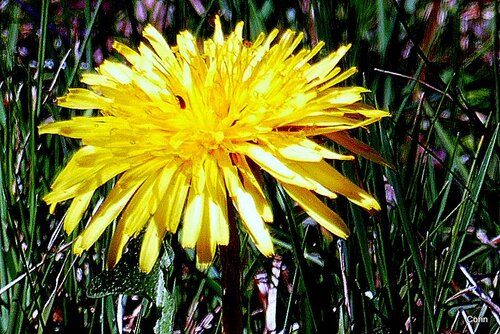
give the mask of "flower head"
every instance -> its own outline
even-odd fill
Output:
[[[320,43],[311,50],[303,49],[295,53],[304,35],[286,31],[278,38],[278,29],[266,36],[262,34],[251,44],[242,39],[243,23],[239,23],[229,37],[224,37],[219,18],[216,18],[214,36],[199,46],[193,35],[186,31],[177,35],[177,46],[171,47],[151,25],[144,29],[145,42],[136,51],[116,41],[113,47],[126,58],[127,64],[105,60],[95,73],[83,75],[82,80],[90,89],[73,88],[57,102],[66,108],[100,110],[99,117],[80,117],[41,126],[40,134],[55,134],[81,139],[83,146],[72,158],[53,183],[51,192],[44,197],[53,212],[56,204],[72,199],[63,224],[68,233],[74,230],[88,207],[94,193],[100,186],[119,176],[113,188],[74,243],[74,251],[79,254],[91,247],[110,224],[119,217],[108,255],[109,267],[117,263],[128,240],[144,231],[139,263],[142,270],[148,272],[157,259],[165,234],[179,232],[182,247],[196,248],[197,263],[202,267],[211,263],[218,245],[228,245],[228,211],[234,206],[257,248],[266,256],[273,255],[273,244],[265,223],[273,220],[272,211],[262,188],[261,173],[269,173],[307,213],[326,229],[343,238],[350,232],[342,219],[322,202],[317,195],[335,198],[339,194],[368,210],[380,210],[376,200],[338,172],[326,160],[332,159],[349,160],[353,157],[340,154],[319,144],[315,139],[324,136],[346,143],[343,131],[368,125],[387,115],[385,111],[375,110],[359,103],[365,88],[338,86],[356,71],[355,67],[342,72],[337,64],[350,47],[345,45],[315,64],[310,63],[325,43]]]

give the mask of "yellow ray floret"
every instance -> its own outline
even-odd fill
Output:
[[[293,200],[295,200],[299,205],[303,207],[306,213],[307,213],[321,225],[329,231],[343,238],[347,238],[349,234],[349,230],[341,218],[336,213],[332,211],[313,194],[308,190],[288,184],[282,183],[283,187]]]
[[[138,265],[142,271],[149,272],[158,258],[166,233],[178,233],[181,246],[195,249],[197,265],[202,269],[210,265],[219,247],[229,243],[229,224],[235,224],[234,214],[259,251],[267,257],[275,253],[272,238],[266,223],[273,222],[273,212],[267,196],[264,174],[275,178],[298,205],[328,231],[345,239],[350,233],[343,220],[321,200],[322,196],[333,199],[340,195],[369,211],[381,210],[379,204],[369,193],[357,186],[332,167],[328,160],[352,160],[353,156],[340,153],[325,143],[326,137],[377,162],[385,161],[379,155],[347,136],[346,130],[366,126],[388,116],[387,112],[373,109],[361,103],[366,88],[339,86],[357,71],[354,67],[343,71],[338,65],[351,46],[344,46],[315,63],[311,62],[325,45],[322,41],[312,49],[298,49],[304,36],[289,30],[280,34],[276,28],[267,36],[260,34],[252,45],[243,40],[243,23],[239,23],[228,37],[224,37],[221,21],[216,17],[214,36],[200,44],[189,31],[179,33],[176,47],[171,47],[154,27],[148,25],[143,32],[145,40],[136,50],[116,41],[113,46],[128,62],[105,61],[92,73],[83,74],[82,80],[89,88],[74,88],[57,100],[60,106],[73,109],[97,109],[101,115],[93,117],[79,117],[40,126],[39,134],[55,134],[81,140],[82,145],[59,174],[44,198],[53,213],[58,203],[71,201],[64,219],[66,233],[73,232],[102,191],[101,186],[114,181],[114,186],[73,244],[74,253],[80,254],[90,248],[113,222],[117,221],[108,254],[108,267],[114,266],[119,260],[129,239],[143,235]]]

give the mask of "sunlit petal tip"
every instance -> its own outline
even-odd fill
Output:
[[[380,205],[376,199],[370,196],[367,196],[363,195],[363,198],[361,202],[361,206],[366,209],[369,211],[367,212],[374,213],[379,212],[381,209]]]
[[[80,221],[89,204],[94,192],[90,191],[88,193],[75,197],[72,202],[66,213],[63,224],[65,232],[69,234],[74,230]]]
[[[268,205],[266,205],[262,213],[262,217],[264,221],[268,223],[272,223],[274,220],[274,216],[271,207]]]
[[[107,268],[114,268],[121,258],[125,247],[127,243],[131,236],[126,234],[122,231],[115,231],[109,248],[107,257],[106,262]]]
[[[224,42],[224,35],[222,29],[220,18],[217,14],[215,17],[215,27],[213,39],[217,44],[222,45]]]
[[[157,261],[158,257],[160,253],[163,239],[166,231],[161,227],[159,222],[152,220],[149,224],[144,234],[140,251],[139,258],[139,267],[142,272],[149,273]]]
[[[290,197],[300,205],[309,216],[315,220],[322,226],[332,233],[342,238],[346,238],[349,233],[349,229],[340,216],[330,209],[311,192],[291,184],[282,183],[283,187]]]
[[[139,260],[139,267],[140,271],[144,273],[148,273],[152,270],[158,259],[158,254],[155,252],[149,253],[147,249],[141,248],[141,252]]]
[[[144,27],[144,31],[156,30],[156,28],[150,23],[149,23]]]
[[[195,248],[201,229],[203,222],[202,220],[204,208],[204,197],[201,195],[193,195],[194,191],[191,190],[186,207],[184,215],[184,223],[181,235],[181,245],[185,248]]]
[[[49,213],[52,214],[54,214],[56,209],[57,203],[53,203],[47,200],[45,195],[45,197],[43,199],[46,203],[50,205],[49,209]]]
[[[212,262],[201,262],[200,259],[197,258],[196,265],[196,267],[199,271],[204,272],[208,270],[212,264]]]
[[[347,233],[342,234],[338,234],[339,237],[345,240],[348,239],[349,235],[350,237],[350,231],[345,232]]]
[[[147,273],[151,272],[151,271],[153,267],[156,262],[156,258],[155,261],[151,261],[145,260],[147,261],[141,260],[143,261],[139,260],[139,270],[143,273]]]
[[[241,21],[237,23],[235,29],[235,35],[239,38],[237,39],[242,40],[243,29],[244,27],[244,23],[245,22]]]
[[[337,51],[339,53],[343,56],[344,55],[349,51],[352,46],[352,43],[349,43],[340,47],[339,48]]]
[[[120,52],[121,48],[128,47],[126,46],[122,43],[116,40],[114,40],[112,46],[113,49],[119,52]]]
[[[107,109],[113,101],[113,99],[101,96],[87,89],[77,88],[71,88],[65,96],[57,98],[57,104],[62,107],[73,109]]]
[[[76,255],[81,256],[83,252],[87,250],[86,248],[82,246],[82,238],[83,237],[79,236],[74,240],[73,246],[72,244],[73,253]]]
[[[256,243],[256,246],[261,253],[266,257],[270,257],[274,255],[275,255],[274,246],[273,248],[272,241],[270,242],[264,243],[260,242]]]
[[[155,39],[156,40],[164,40],[164,38],[160,33],[152,24],[148,23],[144,28],[143,33],[144,37],[148,39],[151,38]]]

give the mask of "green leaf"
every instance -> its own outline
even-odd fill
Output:
[[[140,240],[133,240],[130,244],[127,251],[123,256],[120,262],[111,270],[102,272],[92,279],[87,290],[87,296],[91,298],[101,298],[108,295],[114,295],[121,294],[142,296],[155,303],[158,311],[158,319],[154,329],[156,333],[168,333],[173,331],[173,319],[175,311],[175,298],[171,291],[167,288],[167,283],[173,269],[174,252],[167,244],[164,253],[160,259],[155,265],[150,273],[144,273],[140,271],[138,263],[140,247]]]
[[[156,303],[160,311],[160,315],[154,328],[154,332],[158,334],[163,333],[173,333],[174,316],[176,304],[175,303],[175,297],[168,289],[164,288],[160,292],[157,296],[157,300]]]
[[[87,291],[87,296],[91,298],[100,298],[109,295],[123,294],[132,295],[137,295],[145,297],[152,301],[156,301],[158,292],[158,284],[164,283],[165,279],[164,275],[164,271],[170,269],[173,261],[173,252],[169,247],[158,263],[153,268],[151,272],[146,274],[140,271],[138,264],[139,252],[139,243],[137,239],[130,243],[128,253],[124,254],[121,260],[113,269],[100,273],[91,281]]]

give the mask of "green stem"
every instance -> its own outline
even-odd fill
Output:
[[[222,270],[222,284],[223,288],[222,303],[222,319],[223,333],[229,334],[238,333],[243,333],[242,309],[240,281],[241,280],[240,259],[240,245],[236,221],[233,210],[229,210],[228,216],[229,230],[229,242],[227,246],[221,246],[220,251],[220,255]]]

